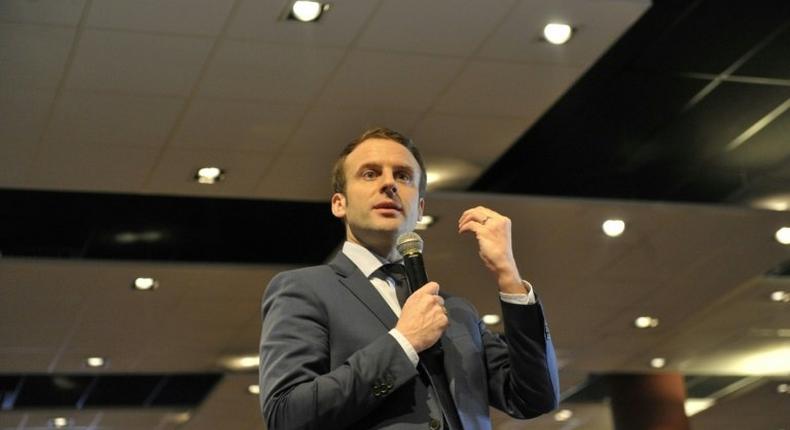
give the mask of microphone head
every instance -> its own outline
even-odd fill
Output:
[[[423,240],[417,233],[411,232],[403,233],[397,238],[396,245],[397,251],[404,257],[410,255],[422,253],[423,247]]]

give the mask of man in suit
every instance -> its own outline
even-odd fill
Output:
[[[427,172],[418,150],[408,138],[391,130],[381,128],[368,131],[347,146],[334,167],[332,213],[346,224],[346,243],[329,264],[280,273],[272,279],[264,296],[260,357],[261,408],[269,429],[490,429],[489,404],[517,418],[530,418],[554,409],[558,402],[558,379],[554,352],[542,312],[531,285],[520,277],[511,248],[511,220],[486,207],[475,207],[464,212],[459,219],[458,232],[475,235],[482,261],[494,276],[500,296],[507,343],[486,328],[471,305],[463,299],[443,294],[436,282],[414,287],[415,292],[406,298],[403,279],[396,272],[401,259],[394,247],[398,235],[413,230],[423,212]]]

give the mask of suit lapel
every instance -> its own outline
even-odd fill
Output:
[[[346,288],[359,300],[377,317],[388,330],[394,327],[397,321],[397,317],[389,306],[371,283],[354,264],[352,261],[340,251],[328,265],[339,275],[339,282]]]

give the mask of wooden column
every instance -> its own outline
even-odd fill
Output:
[[[611,404],[615,430],[690,430],[689,423],[684,410],[685,394],[684,380],[682,375],[673,373],[636,375],[628,374],[609,375],[608,379],[610,388]]]

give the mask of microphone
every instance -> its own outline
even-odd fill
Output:
[[[421,237],[417,234],[413,232],[408,232],[400,235],[397,239],[396,244],[397,250],[403,258],[409,289],[409,294],[413,294],[414,290],[419,288],[426,284],[428,280],[422,256],[423,245],[424,243]],[[434,360],[440,360],[442,352],[441,339],[438,339],[436,343],[420,354],[421,357],[432,356]]]
[[[396,249],[403,258],[404,262],[406,275],[408,280],[410,294],[428,282],[427,276],[422,256],[423,244],[422,238],[417,234],[413,232],[409,232],[400,235],[397,239],[396,244]]]

